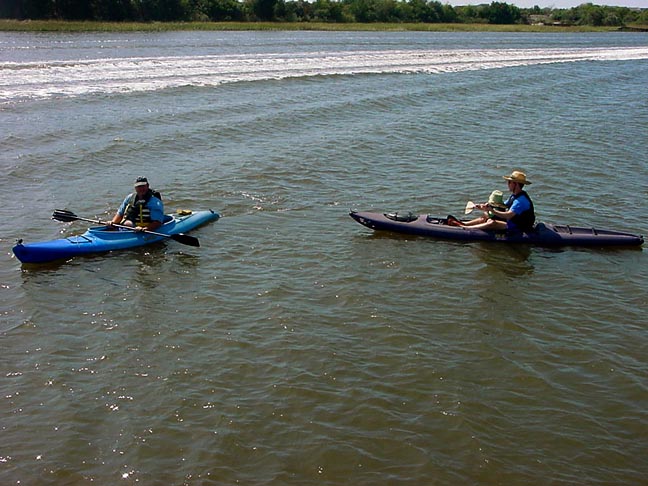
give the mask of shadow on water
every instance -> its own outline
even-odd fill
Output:
[[[528,245],[516,245],[485,243],[471,243],[475,248],[475,253],[485,265],[488,272],[495,270],[508,278],[515,278],[525,276],[531,276],[534,272],[535,268],[530,258],[534,250],[532,246]]]
[[[506,244],[487,242],[463,242],[436,240],[427,237],[378,231],[364,236],[373,240],[379,240],[386,239],[407,241],[411,240],[436,241],[445,246],[446,250],[462,248],[476,256],[482,261],[485,267],[483,271],[489,273],[496,271],[510,278],[532,275],[535,268],[531,260],[534,249],[532,245]]]
[[[151,292],[157,292],[162,288],[174,288],[178,281],[183,282],[195,274],[201,258],[173,244],[162,243],[139,248],[78,257],[44,264],[23,264],[17,290],[17,299],[13,306],[15,310],[0,328],[0,333],[7,333],[25,325],[60,319],[64,320],[77,319],[80,310],[97,309],[103,312],[114,303],[126,298],[139,288],[146,296]]]
[[[108,262],[118,264],[112,259],[134,259],[144,264],[150,261],[154,261],[157,259],[149,257],[152,253],[158,256],[166,254],[166,243],[162,242],[154,245],[132,249],[89,254],[76,256],[68,259],[61,259],[43,263],[22,263],[21,267],[23,278],[27,279],[34,275],[61,271],[77,267],[81,267],[88,271],[93,271],[91,266],[95,264],[102,266],[109,264]]]
[[[119,251],[79,256],[70,259],[38,264],[21,264],[22,287],[28,294],[47,286],[64,288],[66,282],[72,281],[81,284],[89,280],[95,283],[99,280],[105,284],[122,288],[126,282],[135,283],[147,288],[153,288],[158,284],[162,276],[172,273],[186,273],[192,271],[199,265],[200,258],[165,242],[152,245]]]
[[[535,269],[534,258],[552,259],[557,256],[569,253],[603,254],[607,255],[621,253],[629,251],[642,251],[641,246],[619,247],[545,247],[519,244],[513,245],[507,245],[487,243],[472,243],[476,249],[475,253],[486,266],[489,271],[496,270],[508,278],[515,278],[533,275]]]

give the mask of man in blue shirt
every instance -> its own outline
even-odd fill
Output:
[[[526,174],[520,171],[513,171],[509,176],[502,176],[507,182],[511,195],[505,204],[507,209],[497,208],[487,204],[479,204],[474,207],[491,213],[493,217],[489,217],[485,222],[474,221],[478,224],[460,225],[463,226],[468,226],[472,229],[521,231],[523,232],[532,230],[535,223],[535,215],[533,203],[527,193],[523,190],[524,186],[532,183],[526,178]]]
[[[158,193],[154,193],[150,188],[147,178],[143,177],[138,177],[135,182],[135,192],[126,197],[115,215],[109,225],[118,224],[134,227],[136,231],[155,231],[163,224],[164,216],[164,207]]]

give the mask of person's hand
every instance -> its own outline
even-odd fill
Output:
[[[147,228],[137,226],[137,227],[134,228],[135,233],[136,232],[139,232],[140,233],[145,231],[146,229]]]

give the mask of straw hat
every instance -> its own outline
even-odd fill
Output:
[[[502,192],[498,190],[494,190],[490,195],[487,204],[492,207],[497,208],[505,209],[506,207],[503,200],[503,194]]]
[[[503,176],[504,179],[518,183],[523,184],[531,184],[531,182],[526,179],[526,174],[520,171],[514,171],[508,176]]]

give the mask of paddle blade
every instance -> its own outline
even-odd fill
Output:
[[[476,206],[474,202],[470,201],[466,205],[464,214],[468,214],[471,213]]]
[[[52,219],[63,222],[70,222],[75,221],[80,218],[72,212],[67,210],[60,210],[56,209],[52,215]]]
[[[199,241],[197,238],[181,233],[177,234],[169,235],[172,239],[182,244],[195,247],[199,247],[200,245]]]

